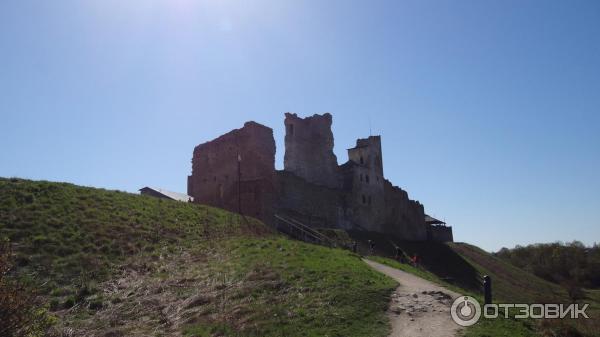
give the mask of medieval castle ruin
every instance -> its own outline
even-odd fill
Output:
[[[231,131],[213,140],[195,147],[192,160],[192,173],[188,178],[188,193],[195,202],[223,208],[258,218],[268,223],[273,223],[275,214],[288,216],[314,228],[336,228],[379,232],[393,235],[398,238],[408,240],[452,241],[452,229],[433,218],[426,216],[423,205],[417,201],[409,199],[407,192],[394,185],[384,177],[380,135],[356,140],[356,145],[348,150],[348,161],[340,166],[333,151],[334,139],[331,129],[332,117],[329,113],[303,118],[291,113],[285,113],[285,153],[283,170],[275,170],[275,143],[272,129],[255,122],[246,122],[242,128]]]

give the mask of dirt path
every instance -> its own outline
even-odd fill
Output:
[[[453,300],[460,295],[428,281],[403,271],[364,259],[366,263],[376,270],[398,281],[400,285],[392,295],[392,299],[388,313],[392,327],[391,337],[449,337],[457,335],[460,328],[452,319],[450,313],[450,307]]]

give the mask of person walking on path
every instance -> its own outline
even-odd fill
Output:
[[[370,252],[369,250],[370,255],[373,255],[374,253],[375,246],[375,242],[371,240],[368,240],[369,244],[369,246]]]

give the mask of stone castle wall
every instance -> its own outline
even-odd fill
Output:
[[[379,136],[372,136],[366,139],[358,139],[354,148],[348,149],[348,161],[342,168],[344,176],[343,180],[345,184],[344,188],[348,193],[348,211],[353,215],[348,219],[353,222],[355,226],[361,226],[368,230],[382,232],[386,222],[385,211],[384,182],[381,155],[381,145]]]
[[[194,150],[192,161],[192,173],[188,178],[188,195],[192,196],[195,202],[211,205],[238,212],[238,195],[241,199],[242,213],[265,220],[269,219],[272,212],[272,203],[274,187],[275,169],[274,165],[275,145],[272,129],[254,122],[246,122],[243,128],[234,130],[221,136],[214,140],[197,146]],[[240,160],[238,173],[238,157]]]
[[[286,113],[284,122],[286,130],[285,143],[284,170],[293,173],[311,183],[334,188],[339,187],[339,180],[337,158],[333,152],[334,142],[333,134],[331,130],[332,120],[332,116],[328,113],[321,115],[315,115],[305,118],[299,118],[296,114]]]
[[[275,203],[275,208],[277,212],[291,217],[309,226],[317,228],[333,228],[338,227],[343,218],[342,203],[343,195],[339,189],[335,189],[320,185],[310,183],[290,172],[284,171],[276,171],[276,183],[277,199]]]
[[[452,228],[448,226],[440,225],[427,225],[427,239],[432,241],[443,242],[453,242],[453,237]]]
[[[384,193],[386,208],[385,213],[386,221],[382,232],[392,233],[397,233],[399,237],[409,240],[426,240],[427,234],[424,218],[425,216],[424,207],[417,201],[409,199],[408,193],[400,188],[391,184],[388,180],[385,180],[384,186],[385,194]]]
[[[274,167],[275,145],[272,129],[254,122],[246,122],[243,128],[234,130],[212,141],[200,145],[195,148],[192,163],[192,173],[188,178],[188,193],[196,201],[238,212],[238,196],[241,197],[242,213],[256,217],[268,223],[274,221],[273,215],[277,213],[289,216],[312,227],[321,227],[364,230],[393,234],[407,240],[423,240],[452,241],[451,227],[437,228],[426,225],[423,205],[409,198],[407,192],[391,184],[383,175],[383,163],[380,135],[357,140],[355,148],[348,149],[348,161],[339,167],[333,151],[332,116],[328,114],[300,118],[295,114],[286,113],[285,122],[286,128],[284,170],[276,171]],[[238,179],[238,154],[241,158],[240,167],[240,179]]]

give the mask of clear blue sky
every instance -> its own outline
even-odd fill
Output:
[[[0,176],[14,176],[133,191],[147,184],[185,193],[193,147],[253,119],[274,128],[277,145],[277,167],[283,167],[283,112],[290,111],[305,115],[326,112],[334,114],[335,151],[341,164],[347,160],[345,150],[370,132],[382,135],[385,175],[426,206],[426,211],[453,224],[455,238],[491,250],[518,244],[578,239],[589,245],[600,237],[600,1],[486,1],[336,1],[52,0],[0,1]]]

